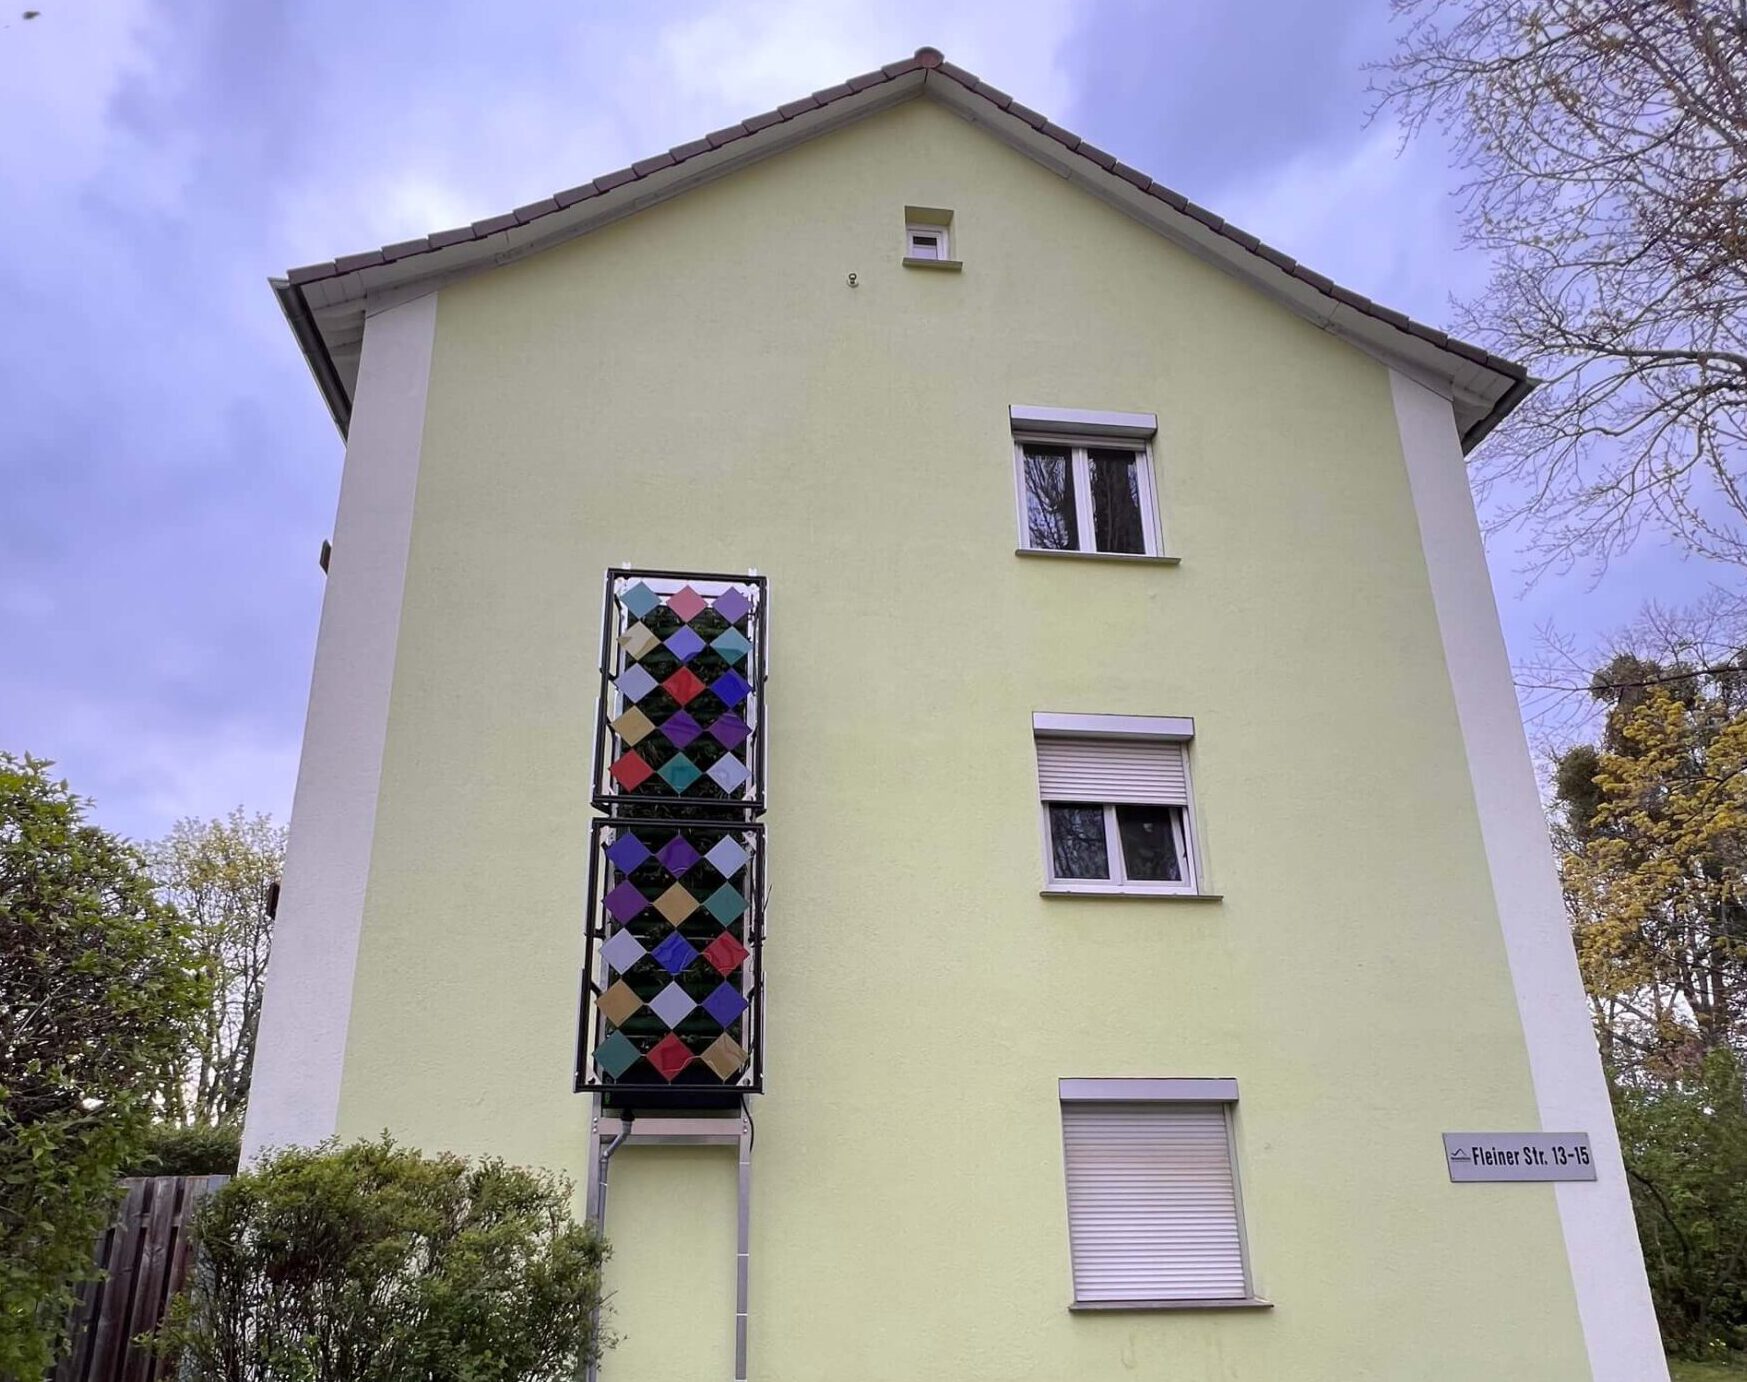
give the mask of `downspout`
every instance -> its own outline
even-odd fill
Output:
[[[597,1169],[595,1226],[597,1233],[604,1234],[608,1196],[608,1175],[610,1160],[630,1135],[635,1112],[627,1108],[620,1112],[620,1129],[613,1139],[601,1149]],[[585,1367],[584,1382],[597,1382],[599,1372],[598,1341],[602,1307],[597,1303],[591,1315],[591,1334],[596,1342],[595,1356],[590,1358]]]

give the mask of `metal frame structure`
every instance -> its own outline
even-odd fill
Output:
[[[620,566],[605,572],[590,796],[600,815],[592,826],[586,904],[586,955],[580,999],[574,1089],[608,1095],[617,1108],[717,1108],[762,1088],[763,1021],[764,837],[758,818],[764,812],[768,582],[754,571],[743,575]],[[748,952],[737,971],[745,1012],[722,1028],[748,1055],[737,1074],[713,1082],[701,1076],[696,1058],[671,1076],[645,1061],[652,1051],[645,1047],[615,1076],[597,1051],[610,1032],[599,1006],[609,980],[600,950],[635,919],[616,915],[608,889],[636,885],[605,857],[607,833],[665,829],[695,837],[735,836],[747,853],[740,891],[745,910],[725,927]],[[729,789],[709,772],[676,787],[647,755],[649,743],[692,755],[707,736],[694,719],[688,739],[669,738],[664,731],[682,712],[650,710],[636,739],[621,734],[626,713],[662,702],[667,682],[653,682],[646,661],[662,676],[666,666],[685,669],[722,665],[740,677],[739,700],[722,699],[712,726],[732,712],[746,737],[737,744],[710,737],[717,764],[730,755],[746,779]],[[738,597],[738,616],[725,621],[745,641],[737,657],[696,641],[685,651],[671,641],[700,622],[709,638],[708,613],[730,592]],[[642,779],[627,786],[608,767],[641,756]],[[706,701],[725,671],[682,700],[681,710]],[[706,604],[694,611],[673,602],[688,589]],[[687,795],[707,775],[715,792]],[[620,1037],[619,1061],[630,1055]],[[641,688],[629,683],[640,672]]]
[[[765,690],[768,661],[768,586],[761,576],[614,567],[606,571],[590,796],[600,814],[591,825],[586,910],[586,946],[580,998],[574,1087],[593,1099],[588,1148],[587,1213],[604,1228],[611,1159],[627,1143],[731,1146],[737,1149],[736,1281],[733,1377],[743,1382],[748,1372],[748,1314],[753,1123],[746,1096],[762,1091],[764,1011],[765,848]],[[593,1059],[609,1023],[599,1008],[608,966],[599,952],[616,931],[625,932],[644,912],[619,916],[608,904],[608,886],[637,888],[648,906],[660,907],[630,880],[648,858],[621,867],[607,857],[607,835],[665,830],[676,835],[736,837],[747,856],[737,870],[744,909],[720,933],[737,937],[747,952],[736,968],[745,1009],[721,1031],[738,1026],[747,1060],[732,1080],[678,1080],[698,1062],[695,1058],[668,1080],[609,1078]],[[610,748],[626,746],[613,724],[639,696],[625,696],[616,684],[640,659],[621,643],[635,618],[620,597],[640,582],[651,588],[671,585],[669,597],[685,586],[718,597],[732,587],[748,597],[746,624],[744,723],[744,783],[720,796],[685,796],[685,790],[624,792],[608,770]],[[586,1368],[587,1382],[598,1382],[599,1362]],[[627,1076],[646,1063],[640,1056],[620,1072]],[[669,869],[673,878],[699,865],[694,862]],[[675,935],[692,922],[695,911],[675,925]],[[667,1041],[689,1014],[668,1026]],[[691,659],[669,650],[683,668]],[[712,868],[707,851],[694,851]],[[651,857],[668,868],[658,849]]]
[[[604,1231],[607,1205],[608,1171],[613,1154],[623,1146],[711,1146],[735,1149],[737,1176],[734,1347],[734,1382],[746,1382],[748,1369],[750,1254],[750,1212],[755,1129],[749,1110],[743,1105],[737,1114],[706,1116],[640,1115],[634,1118],[602,1111],[598,1095],[589,1137],[586,1212],[588,1219]],[[598,1382],[599,1359],[585,1369],[585,1382]]]
[[[693,1095],[762,1093],[764,1023],[763,1018],[764,826],[753,821],[675,820],[664,817],[641,816],[629,819],[598,817],[591,826],[584,964],[574,1090],[612,1094],[622,1103],[640,1108],[639,1095],[662,1107],[684,1106]],[[617,929],[602,904],[606,880],[615,874],[604,855],[606,832],[635,827],[673,828],[688,833],[738,837],[748,844],[746,908],[741,925],[743,943],[749,952],[742,965],[742,993],[748,1005],[742,1017],[749,1059],[739,1079],[717,1083],[630,1081],[603,1077],[591,1066],[590,1055],[600,1037],[604,1019],[594,1006],[605,989],[598,961],[598,949]]]
[[[767,678],[768,614],[768,580],[755,573],[733,574],[616,567],[606,571],[599,664],[601,688],[597,702],[590,793],[593,806],[611,814],[640,815],[647,809],[713,812],[725,818],[761,816],[765,810],[765,781],[764,686]],[[615,654],[616,643],[628,628],[618,596],[623,589],[637,582],[732,586],[753,592],[751,651],[746,668],[753,690],[747,701],[754,713],[748,718],[751,772],[744,795],[713,799],[651,793],[629,796],[616,790],[607,773],[609,746],[618,739],[611,725],[617,679],[624,670]]]

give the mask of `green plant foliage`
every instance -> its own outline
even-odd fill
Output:
[[[1740,1065],[1730,1051],[1709,1053],[1695,1077],[1677,1083],[1616,1090],[1615,1110],[1650,1282],[1663,1335],[1671,1351],[1690,1358],[1724,1358],[1747,1345],[1747,1113]]]
[[[1600,745],[1578,745],[1558,760],[1556,783],[1563,819],[1554,823],[1562,850],[1561,869],[1578,955],[1608,1065],[1631,1080],[1679,1078],[1712,1049],[1744,1049],[1747,1023],[1747,707],[1738,672],[1687,677],[1672,669],[1621,656],[1597,674],[1595,696],[1608,705]]]
[[[141,1145],[117,1171],[123,1177],[229,1175],[237,1171],[240,1158],[241,1129],[234,1124],[184,1126],[159,1122],[152,1125]]]
[[[279,1151],[263,1159],[204,1202],[196,1218],[198,1261],[192,1289],[176,1302],[158,1343],[163,1352],[180,1357],[182,1382],[406,1382],[410,1379],[452,1379],[462,1382],[570,1382],[600,1345],[597,1324],[605,1247],[594,1231],[571,1218],[571,1185],[552,1174],[400,1148],[385,1135],[379,1141]]]
[[[40,1377],[50,1362],[76,1282],[93,1274],[93,1245],[115,1203],[117,1170],[141,1144],[166,1077],[185,1063],[194,1026],[210,997],[177,914],[157,900],[137,851],[83,819],[86,803],[47,775],[48,762],[0,753],[0,1378]]]
[[[1670,1356],[1670,1382],[1747,1382],[1747,1364],[1737,1359],[1730,1359],[1722,1361],[1692,1361]]]

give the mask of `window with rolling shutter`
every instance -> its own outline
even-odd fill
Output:
[[[1190,789],[1186,748],[1193,722],[1162,717],[1037,715],[1034,719],[1038,782],[1045,820],[1048,878],[1053,891],[1195,893],[1197,885],[1191,824]]]
[[[1074,1296],[1077,1304],[1254,1301],[1247,1266],[1231,1142],[1228,1103],[1191,1101],[1064,1102],[1062,1110]]]

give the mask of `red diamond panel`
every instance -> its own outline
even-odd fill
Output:
[[[684,621],[688,622],[709,607],[705,600],[688,584],[666,599],[667,606]]]
[[[662,1077],[670,1082],[693,1060],[693,1054],[671,1031],[661,1039],[647,1054],[646,1059]]]
[[[662,683],[663,688],[682,706],[688,703],[705,689],[705,685],[689,668],[682,666]]]
[[[626,754],[610,766],[609,773],[620,785],[623,790],[632,791],[649,778],[654,771],[638,753],[633,751]]]
[[[703,958],[725,977],[741,964],[749,952],[739,941],[728,932],[724,931],[702,951]]]

